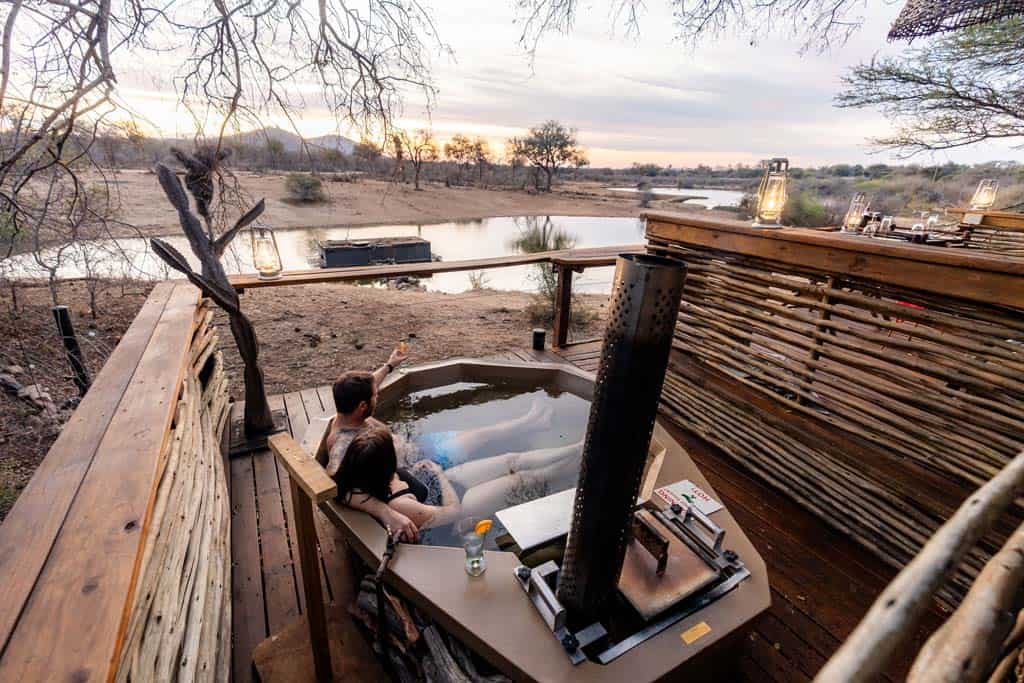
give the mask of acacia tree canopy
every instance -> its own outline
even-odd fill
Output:
[[[837,106],[858,108],[877,107],[895,124],[895,133],[872,141],[876,144],[908,156],[923,152],[957,148],[992,139],[1005,139],[1024,146],[1024,21],[1016,18],[973,27],[932,39],[893,58],[877,59],[854,68],[844,78],[845,90],[836,97]]]
[[[170,73],[178,100],[194,118],[199,136],[215,139],[217,148],[225,134],[247,126],[260,127],[269,117],[291,121],[296,109],[310,105],[310,93],[343,125],[362,130],[386,130],[406,97],[418,92],[430,103],[435,92],[428,65],[431,48],[443,49],[429,13],[415,0],[319,0],[313,3],[290,0],[172,0],[156,4],[141,0],[85,0],[34,2],[7,0],[0,4],[3,39],[0,51],[0,208],[14,235],[38,228],[42,221],[69,223],[77,214],[99,221],[114,213],[110,207],[84,197],[81,172],[88,167],[103,174],[103,161],[91,152],[96,140],[116,119],[133,116],[117,96],[118,82],[130,82],[128,67],[147,63],[162,64],[170,55],[179,66]],[[36,177],[67,189],[71,197],[65,214],[46,213]]]
[[[550,191],[553,177],[561,167],[571,164],[579,166],[585,165],[585,152],[578,146],[575,128],[571,129],[554,120],[550,120],[537,127],[531,128],[526,136],[510,138],[507,144],[511,156],[525,159],[545,175],[544,191]]]
[[[748,34],[754,40],[771,32],[786,31],[803,41],[803,47],[824,49],[834,44],[843,44],[864,22],[863,11],[869,0],[661,0],[672,9],[678,39],[693,44],[731,31]],[[521,28],[520,43],[530,52],[534,51],[547,33],[568,33],[572,28],[581,0],[514,0]],[[646,4],[643,0],[607,0],[613,23],[624,28],[627,34],[638,34]]]

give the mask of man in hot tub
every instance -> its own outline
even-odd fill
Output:
[[[399,436],[394,439],[400,462],[418,461],[413,469],[423,477],[429,477],[427,470],[449,471],[449,478],[458,486],[463,478],[466,488],[555,461],[580,452],[581,444],[529,453],[509,452],[515,441],[528,433],[547,429],[551,426],[552,408],[535,402],[524,415],[495,424],[457,432],[439,432],[420,435],[412,445]],[[385,364],[373,372],[349,371],[342,374],[333,385],[332,392],[336,410],[318,459],[332,477],[336,478],[348,446],[357,435],[369,428],[388,428],[374,416],[380,385],[384,378],[407,358],[401,349],[395,349]],[[360,496],[344,502],[373,516],[405,540],[415,540],[418,536],[418,524],[379,498]],[[475,461],[462,468],[471,455]],[[406,478],[415,476],[402,468]]]

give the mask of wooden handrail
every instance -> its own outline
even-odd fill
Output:
[[[332,499],[337,495],[337,486],[335,482],[312,456],[306,453],[294,439],[286,433],[282,432],[271,436],[268,440],[268,445],[288,471],[290,478],[298,484],[309,498],[316,504]]]
[[[439,273],[482,270],[540,263],[551,263],[558,259],[581,266],[609,265],[619,253],[638,253],[644,250],[644,244],[559,250],[486,258],[449,261],[337,268],[310,269],[284,272],[280,278],[273,280],[262,280],[255,274],[244,274],[232,276],[230,280],[233,287],[239,291],[255,288],[288,286],[292,285],[350,281],[405,276],[427,276]]]
[[[922,616],[928,611],[933,595],[964,556],[988,530],[999,515],[1009,507],[1024,488],[1024,452],[1020,452],[994,477],[966,499],[953,516],[939,528],[918,554],[883,591],[854,631],[814,679],[818,683],[840,683],[877,680],[892,656],[911,639]]]
[[[975,227],[980,227],[1011,232],[1024,232],[1024,214],[1004,211],[980,210],[974,210],[967,208],[951,208],[946,211],[951,214],[960,218],[961,222],[966,222],[966,215],[981,216],[981,221]]]
[[[1017,615],[1021,607],[1019,595],[1024,584],[1024,524],[1014,532],[997,554],[993,556],[980,573],[958,609],[928,640],[915,661],[906,680],[922,683],[956,683],[984,680],[998,661],[1005,641],[1015,624]]]
[[[642,214],[647,220],[647,235],[652,247],[689,247],[727,252],[817,271],[997,305],[1024,308],[1024,259],[1015,258],[962,249],[943,248],[867,238],[834,232],[796,228],[763,229],[736,221],[711,220],[684,214],[649,212]]]

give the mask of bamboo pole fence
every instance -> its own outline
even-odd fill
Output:
[[[1020,452],[992,479],[972,494],[949,520],[938,529],[921,551],[885,589],[854,631],[814,679],[818,683],[846,683],[877,680],[883,673],[889,660],[914,634],[918,623],[930,607],[933,594],[962,555],[974,545],[996,519],[1024,490],[1024,452]],[[1020,635],[1008,642],[1021,609],[1024,584],[1024,530],[1024,525],[1018,529],[1000,552],[988,562],[958,609],[929,639],[918,655],[907,678],[911,683],[1001,681],[1007,672],[1001,661],[1012,661],[1019,657]],[[993,669],[997,670],[998,678],[988,678]]]
[[[966,248],[988,251],[995,253],[1018,257],[1024,256],[1024,232],[1003,230],[972,226],[970,237],[965,244]]]
[[[661,410],[678,424],[720,448],[745,467],[783,491],[893,567],[904,567],[969,494],[997,474],[1024,446],[1024,317],[1020,311],[805,267],[649,236],[649,251],[679,258],[687,263],[687,278],[675,333],[673,362],[664,385]],[[976,575],[1024,519],[1024,507],[1015,504],[968,553],[939,592],[940,601],[952,609],[966,593]],[[710,374],[719,384],[694,378],[687,362]],[[760,399],[757,405],[738,401],[732,386]],[[801,423],[822,427],[816,431],[799,429]]]
[[[227,379],[207,300],[197,308],[197,325],[191,344],[190,357],[167,446],[159,464],[159,482],[133,606],[116,677],[118,681],[227,681],[231,673],[230,508],[222,441],[229,414]]]

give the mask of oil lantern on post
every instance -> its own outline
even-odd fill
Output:
[[[841,228],[841,232],[857,232],[861,225],[862,220],[869,207],[869,203],[866,194],[862,192],[857,192],[853,197],[843,221]]]
[[[271,228],[263,227],[254,227],[250,230],[253,262],[260,280],[273,280],[281,277],[282,269],[281,259],[274,232]]]
[[[982,179],[971,201],[970,208],[978,210],[988,210],[994,205],[999,185],[998,181],[993,179]]]
[[[789,162],[787,158],[775,158],[765,162],[765,174],[759,187],[757,199],[757,208],[754,227],[779,227],[779,223],[787,198],[787,192],[786,187]]]

